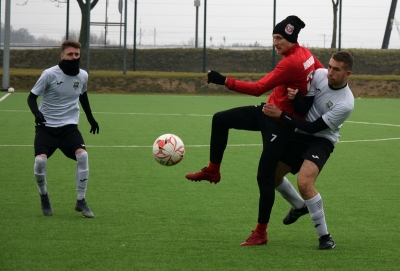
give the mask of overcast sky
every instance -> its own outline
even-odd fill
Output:
[[[207,24],[206,37],[207,47],[211,44],[215,46],[238,44],[253,44],[257,42],[263,46],[270,46],[273,26],[273,0],[207,0]],[[144,45],[187,45],[194,41],[196,30],[196,8],[193,0],[137,0],[137,43]],[[344,0],[342,6],[342,48],[366,48],[381,49],[387,21],[392,0]],[[306,27],[300,32],[299,43],[309,47],[330,47],[333,21],[332,0],[276,0],[276,23],[291,15],[297,15],[306,23]],[[44,36],[60,40],[66,34],[66,4],[58,4],[48,0],[28,0],[28,5],[21,5],[27,0],[11,0],[11,24],[14,29],[25,28],[32,34],[36,36]],[[118,8],[118,0],[100,0],[91,13],[91,22],[105,22],[107,12],[108,22],[120,23],[121,17]],[[79,31],[81,20],[80,9],[76,0],[70,0],[70,30]],[[128,0],[127,44],[133,45],[134,17],[134,0]],[[200,6],[198,10],[198,39],[201,47],[203,42],[204,30],[204,0],[200,0]],[[400,49],[400,26],[395,23],[391,32],[389,49]],[[109,26],[107,38],[116,44],[120,43],[120,26]],[[91,25],[91,32],[98,35],[105,30],[104,26]],[[5,0],[1,0],[1,21],[4,25]],[[395,16],[396,22],[400,22],[400,8],[398,4]]]

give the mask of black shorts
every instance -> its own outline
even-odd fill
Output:
[[[291,174],[297,174],[302,166],[304,160],[308,160],[312,162],[319,168],[319,172],[321,172],[323,167],[327,161],[334,149],[334,145],[328,139],[305,134],[297,133],[293,133],[292,137],[290,138],[289,143],[285,148],[283,155],[281,157],[280,161],[291,167]]]
[[[58,147],[64,154],[66,156],[71,159],[76,160],[75,154],[76,150],[81,148],[86,150],[83,138],[81,134],[76,125],[66,125],[66,126],[54,128],[55,127],[36,126],[36,133],[34,142],[34,146],[35,156],[42,154],[46,154],[48,158],[54,153]]]

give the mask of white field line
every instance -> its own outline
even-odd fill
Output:
[[[92,112],[95,114],[99,114],[132,115],[144,115],[167,116],[191,116],[206,117],[210,117],[213,115],[191,114],[176,114],[154,113],[138,113],[120,112],[122,113],[114,112]],[[87,145],[87,147],[96,148],[149,148],[153,146],[129,145],[125,145],[103,146]],[[337,142],[340,143],[349,143],[370,142],[386,141],[395,140],[400,140],[400,138],[382,138],[380,139],[354,140],[342,141]],[[366,122],[346,121],[346,123],[362,124],[367,125],[375,125],[395,127],[400,127],[400,125],[394,124],[376,123]],[[262,144],[228,144],[228,147],[243,147],[262,146]],[[0,147],[33,147],[33,145],[0,145]],[[31,111],[25,110],[0,110],[0,112],[29,112]],[[209,145],[186,145],[186,147],[209,147]],[[4,95],[7,96],[11,94],[11,93]]]
[[[363,122],[349,121],[345,121],[345,123],[352,123],[359,124],[374,125],[386,126],[395,127],[400,127],[400,125],[394,124],[389,124],[379,123]]]
[[[5,95],[1,98],[0,97],[0,102],[7,98],[8,96],[12,94],[13,93],[8,93]]]
[[[99,114],[120,115],[141,115],[168,116],[188,116],[207,117],[211,117],[214,115],[198,114],[178,114],[158,113],[153,113],[133,112],[93,112],[93,114]],[[400,127],[400,124],[393,124],[379,123],[365,122],[349,121],[345,121],[345,123],[363,124],[368,125],[391,126],[389,127]],[[28,110],[0,110],[0,112],[13,112],[28,113],[32,113]],[[6,96],[10,95],[12,93],[8,93]]]
[[[148,145],[147,146],[139,145],[112,145],[108,146],[96,145],[86,145],[86,147],[91,148],[152,148],[152,146]],[[385,138],[381,139],[359,140],[340,141],[337,143],[351,143],[370,142],[385,141],[396,140],[400,140],[400,138]],[[258,147],[262,146],[262,144],[228,144],[227,147]],[[0,145],[0,147],[33,147],[33,145],[17,145],[13,144],[15,145]],[[190,148],[208,147],[211,145],[185,145],[185,147]]]
[[[94,114],[100,114],[119,115],[150,115],[159,116],[192,116],[207,117],[211,117],[214,115],[196,114],[182,114],[154,113],[149,113],[131,112],[91,112]],[[26,113],[30,113],[30,111],[28,110],[0,110],[0,112],[13,112]]]

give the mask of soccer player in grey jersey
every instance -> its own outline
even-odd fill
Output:
[[[94,134],[99,132],[99,126],[92,114],[87,93],[88,73],[79,68],[80,54],[81,45],[78,41],[67,40],[62,43],[61,62],[57,65],[45,70],[40,77],[31,91],[27,102],[35,118],[36,127],[34,143],[35,160],[34,167],[34,174],[41,199],[42,211],[45,216],[49,216],[53,215],[53,210],[50,202],[46,185],[47,184],[46,171],[47,161],[56,149],[60,149],[65,156],[77,162],[76,171],[77,203],[76,201],[75,210],[82,213],[84,217],[92,218],[94,215],[89,208],[86,202],[85,197],[89,175],[88,157],[83,138],[78,128],[79,117],[80,111],[78,101],[80,102],[82,107],[91,126],[90,132]],[[38,95],[42,97],[39,108],[37,102]]]
[[[316,179],[333,150],[340,137],[339,132],[344,122],[350,115],[354,108],[354,97],[347,83],[348,78],[351,74],[351,70],[353,66],[353,58],[348,52],[339,52],[332,55],[327,69],[319,69],[315,71],[308,92],[304,98],[296,95],[297,91],[289,89],[288,97],[294,100],[297,110],[305,112],[310,108],[304,121],[284,113],[274,105],[266,104],[263,112],[270,116],[276,117],[295,126],[296,130],[287,149],[281,158],[277,168],[275,183],[276,190],[293,206],[287,215],[282,222],[287,225],[294,223],[301,216],[309,213],[313,222],[319,238],[319,249],[331,249],[335,248],[335,243],[328,231],[324,212],[322,198],[314,186]],[[294,174],[298,173],[297,182],[301,197],[297,192],[285,175],[290,172]]]

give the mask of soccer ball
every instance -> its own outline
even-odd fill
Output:
[[[153,145],[153,154],[156,161],[162,165],[167,166],[172,166],[178,164],[182,160],[185,153],[185,149],[183,141],[177,136],[173,134],[163,134],[156,139]]]
[[[13,93],[15,91],[14,88],[10,87],[9,89],[8,87],[8,92],[11,93]]]

